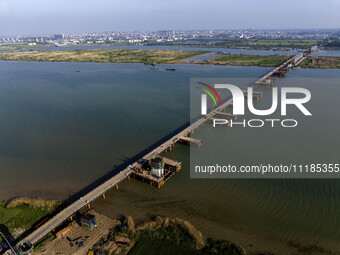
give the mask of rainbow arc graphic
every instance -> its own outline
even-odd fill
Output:
[[[219,95],[215,89],[211,86],[208,84],[201,82],[197,82],[200,84],[206,87],[207,89],[203,88],[199,87],[200,89],[209,95],[212,99],[215,105],[217,105],[216,99],[215,98],[212,93],[208,90],[209,88],[216,96],[220,103],[220,105],[222,105],[222,101]]]

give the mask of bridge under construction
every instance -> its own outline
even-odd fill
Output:
[[[118,189],[118,185],[122,180],[133,178],[139,179],[159,188],[174,174],[181,170],[181,162],[166,158],[161,155],[163,152],[171,151],[176,143],[196,144],[198,147],[202,145],[203,141],[196,139],[190,137],[190,134],[207,121],[212,119],[216,116],[223,116],[229,118],[236,119],[236,116],[224,110],[233,106],[233,99],[231,98],[205,116],[198,119],[190,125],[182,130],[178,133],[158,146],[135,162],[130,165],[109,179],[103,182],[86,194],[65,208],[53,217],[41,225],[24,239],[31,243],[35,244],[46,235],[54,230],[64,222],[70,219],[76,212],[85,207],[90,207],[90,203],[101,196],[105,198],[105,192],[113,188]],[[253,84],[256,86],[275,86],[274,76],[285,76],[289,68],[297,65],[302,62],[304,58],[312,52],[318,49],[314,46],[306,51],[299,53],[259,79]],[[156,177],[143,171],[143,164],[152,160],[157,157],[161,157],[165,165],[166,171],[162,177]],[[262,97],[262,93],[256,92],[252,95],[255,100],[260,100]],[[244,91],[244,97],[248,96],[246,91]]]
[[[301,52],[290,58],[279,66],[274,69],[256,81],[255,81],[254,85],[257,86],[267,86],[271,87],[275,86],[278,77],[284,77],[287,75],[289,68],[291,68],[298,67],[307,57],[309,55],[314,52],[318,50],[318,46],[314,46],[302,52]]]

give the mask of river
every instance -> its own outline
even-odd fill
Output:
[[[16,196],[37,196],[46,198],[65,199],[160,140],[189,121],[189,86],[191,77],[211,78],[238,77],[246,78],[259,77],[271,68],[197,65],[190,64],[160,65],[158,70],[151,70],[143,64],[62,63],[14,62],[0,62],[0,138],[0,199],[7,199]],[[290,240],[305,245],[314,244],[332,251],[339,250],[340,222],[338,215],[340,208],[340,188],[338,179],[312,180],[261,180],[227,180],[197,180],[189,178],[189,146],[177,145],[169,156],[183,162],[183,170],[170,179],[161,190],[134,180],[122,182],[118,190],[108,192],[106,200],[99,199],[92,205],[95,209],[110,216],[131,215],[139,222],[156,215],[177,216],[191,221],[204,235],[239,242],[247,249],[253,252],[263,250],[284,254],[292,250],[287,244]],[[305,155],[304,160],[309,161],[308,155],[340,155],[338,130],[340,122],[337,105],[340,87],[326,81],[312,87],[314,109],[320,108],[313,118],[313,128],[305,128],[304,133],[307,145],[302,146],[299,140],[287,147],[285,161],[289,163],[289,155]],[[290,71],[288,77],[340,77],[340,70],[309,70],[298,69]],[[270,142],[266,133],[258,134],[265,141],[261,146],[261,153],[270,153],[272,148],[266,144]],[[253,146],[244,142],[243,158],[253,154]],[[278,143],[285,144],[290,134],[284,133],[276,138]],[[321,110],[332,107],[329,115],[322,114]],[[324,137],[333,138],[331,145],[327,146]],[[300,148],[313,149],[313,154],[308,153]],[[165,71],[169,68],[176,68],[175,72]],[[309,84],[303,84],[307,89]]]

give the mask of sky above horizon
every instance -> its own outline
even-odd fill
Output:
[[[163,30],[226,29],[335,29],[340,29],[339,11],[340,7],[340,0],[287,0],[283,1],[273,0],[160,0],[60,0],[0,0],[0,36],[27,35],[36,35],[60,33],[72,33],[114,31],[127,31],[144,30],[148,31]]]

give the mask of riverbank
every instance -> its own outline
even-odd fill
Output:
[[[251,66],[270,67],[274,67],[278,66],[287,60],[287,56],[281,55],[257,55],[235,54],[225,54],[227,55],[222,54],[224,55],[218,56],[218,57],[206,60],[205,63],[209,64],[222,65],[243,66]]]
[[[210,239],[205,240],[201,232],[198,230],[189,222],[179,218],[173,218],[156,216],[154,220],[145,222],[136,227],[131,217],[127,217],[125,221],[126,227],[117,228],[116,231],[124,233],[132,239],[136,241],[136,245],[131,250],[129,254],[133,255],[142,254],[174,254],[178,253],[183,254],[194,254],[198,255],[219,254],[247,255],[245,251],[240,245],[226,241],[217,241]]]
[[[185,59],[210,53],[212,52],[204,51],[160,50],[149,50],[127,49],[93,49],[89,50],[73,50],[51,51],[40,50],[20,51],[0,52],[0,60],[21,61],[57,62],[87,62],[110,63],[149,63],[147,64],[156,63],[171,63]]]
[[[160,46],[161,45],[169,45],[187,47],[208,47],[219,48],[240,49],[263,50],[269,50],[281,48],[282,49],[307,49],[312,45],[321,44],[323,40],[317,39],[297,39],[279,38],[275,39],[267,38],[217,38],[202,38],[200,39],[192,40],[193,42],[189,44],[185,44],[184,42],[175,42],[147,43],[146,45]]]
[[[81,226],[78,219],[69,222],[70,230],[65,224],[59,228],[58,232],[49,233],[35,245],[35,251],[37,255],[60,254],[92,254],[91,251],[95,254],[111,254],[111,253],[124,255],[155,254],[170,255],[175,254],[202,255],[225,254],[242,255],[273,254],[267,253],[265,246],[254,252],[253,245],[247,246],[247,251],[238,243],[225,240],[218,240],[205,236],[189,222],[177,217],[165,217],[157,216],[150,220],[143,221],[136,224],[131,216],[115,218],[108,217],[93,210],[90,210],[85,213],[96,216],[97,226],[92,232]],[[16,210],[20,209],[21,213],[20,217],[16,217],[15,221],[18,227],[12,231],[22,230],[26,226],[30,227],[39,225],[39,222],[44,222],[44,215],[38,214],[38,210],[52,214],[60,204],[60,201],[26,198],[18,198],[10,201],[3,201],[0,210],[0,219],[3,219],[4,215],[2,208],[5,203],[8,210],[14,209]],[[337,254],[315,245],[304,245],[298,242],[290,241],[286,244],[290,247],[290,250],[302,255],[316,255]],[[6,232],[8,239],[14,243],[14,239],[19,234],[11,235],[14,233]]]
[[[116,254],[173,254],[180,251],[184,254],[195,254],[199,255],[210,254],[214,251],[225,252],[231,252],[236,255],[245,255],[246,253],[244,249],[236,243],[231,243],[227,241],[215,241],[208,239],[206,243],[201,232],[196,229],[192,224],[187,221],[177,218],[162,217],[158,216],[152,221],[145,222],[136,226],[131,216],[125,217],[121,220],[113,219],[90,210],[89,213],[95,216],[98,223],[94,231],[90,231],[82,227],[75,221],[70,222],[71,230],[65,231],[58,231],[66,233],[59,235],[50,233],[37,243],[35,248],[36,254],[51,254],[51,252],[58,254],[86,254],[90,251],[103,252],[115,250]],[[27,230],[35,226],[37,226],[48,220],[48,216],[54,213],[61,204],[59,201],[22,197],[0,202],[0,230],[10,242],[15,243],[15,239],[19,240],[23,238],[22,234]],[[85,238],[84,245],[74,245],[73,240],[78,240],[80,236]]]
[[[336,69],[340,68],[340,57],[322,56],[308,56],[300,65],[301,68],[312,68],[331,69]]]
[[[7,237],[12,237],[16,238],[26,231],[33,227],[49,215],[53,213],[62,203],[56,200],[49,200],[30,198],[22,197],[0,202],[0,231]],[[0,239],[1,242],[1,236]]]
[[[70,222],[66,227],[65,224],[61,230],[59,226],[58,232],[49,235],[41,240],[36,245],[34,250],[36,255],[64,254],[87,254],[90,249],[103,239],[104,240],[108,235],[111,229],[116,228],[120,223],[120,221],[116,219],[113,219],[104,215],[100,214],[93,210],[88,211],[88,213],[96,218],[97,226],[92,231],[80,225],[80,223],[78,219],[75,221]],[[114,254],[120,254],[119,252]]]
[[[93,210],[87,212],[96,217],[97,223],[97,227],[90,231],[74,222],[70,230],[57,237],[52,237],[42,243],[35,249],[36,253],[40,255],[55,254],[106,254],[135,255],[139,254],[160,255],[184,254],[193,255],[227,254],[240,255],[246,255],[246,252],[239,244],[226,241],[218,241],[211,239],[204,240],[202,233],[198,230],[189,222],[179,218],[162,217],[158,216],[151,220],[135,225],[134,221],[131,216],[124,216],[119,219],[112,219]]]
[[[240,66],[250,66],[273,67],[278,66],[287,59],[287,56],[281,55],[259,55],[237,54],[222,54],[218,57],[202,61],[185,61],[188,59],[195,57],[212,54],[217,52],[187,50],[147,50],[125,49],[92,49],[90,50],[73,50],[51,51],[46,51],[40,50],[0,52],[0,60],[7,61],[27,61],[50,62],[87,62],[110,63],[167,63],[171,64],[182,63],[209,64],[214,64]]]
[[[208,51],[182,50],[156,50],[124,49],[88,49],[86,50],[41,50],[19,51],[0,52],[0,60],[7,61],[26,61],[49,62],[84,62],[107,63],[132,63],[159,64],[163,63],[172,64],[181,64],[185,63],[198,64],[225,65],[236,66],[247,66],[274,67],[278,66],[288,59],[292,55],[267,55],[233,54],[226,54]],[[301,65],[302,68],[340,68],[340,57],[325,57],[313,56],[306,59]],[[195,61],[189,61],[189,59],[196,57],[213,54],[219,54],[218,56],[210,59]]]
[[[26,44],[24,45],[0,45],[0,51],[6,51],[15,50],[32,49],[42,47],[44,47],[44,45],[40,44],[32,45]]]

